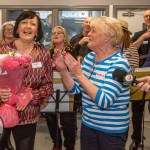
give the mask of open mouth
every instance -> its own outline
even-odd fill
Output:
[[[24,31],[24,34],[29,35],[31,35],[32,32],[30,31]]]

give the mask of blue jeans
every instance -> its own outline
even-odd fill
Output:
[[[81,129],[81,150],[125,150],[126,138],[126,132],[124,133],[119,134],[109,133],[102,132],[88,127],[82,124]]]

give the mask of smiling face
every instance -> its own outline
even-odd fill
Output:
[[[150,10],[146,10],[148,11],[145,11],[144,16],[144,20],[147,26],[150,26]]]
[[[88,34],[89,38],[88,47],[94,51],[96,51],[98,49],[106,49],[106,47],[112,48],[116,47],[121,44],[123,37],[123,32],[121,24],[117,19],[109,17],[103,16],[99,18],[97,18],[92,20],[90,24],[91,30]]]
[[[110,38],[103,33],[100,28],[95,26],[96,27],[92,27],[90,32],[88,34],[89,38],[88,47],[94,51],[95,50],[99,48],[102,48],[105,44]]]
[[[25,19],[21,21],[20,21],[17,32],[18,32],[19,36],[20,39],[26,42],[30,42],[33,41],[37,34],[38,26],[38,22],[37,17],[34,17],[30,19]]]
[[[86,33],[90,32],[91,28],[90,30],[90,23],[93,18],[91,17],[89,17],[85,19],[82,25],[83,25],[83,29]]]

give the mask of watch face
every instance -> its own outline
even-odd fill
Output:
[[[0,141],[1,141],[3,134],[4,128],[2,119],[0,117]]]

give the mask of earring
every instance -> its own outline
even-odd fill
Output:
[[[37,33],[34,38],[34,41],[36,41],[37,37]]]

